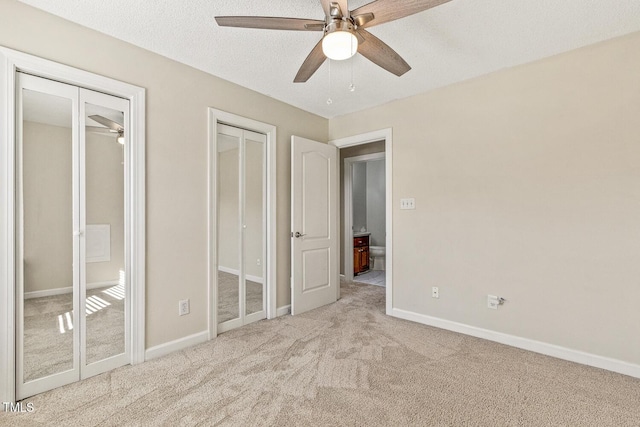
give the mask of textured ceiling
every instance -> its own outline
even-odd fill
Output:
[[[319,0],[267,1],[243,0],[159,0],[151,1],[111,0],[20,0],[25,3],[168,57],[319,115],[329,118],[360,110],[516,65],[525,63],[622,35],[640,30],[640,0],[455,0],[413,16],[368,29],[393,48],[413,67],[401,78],[388,73],[359,55],[348,61],[326,61],[307,83],[293,83],[294,76],[309,52],[321,37],[319,32],[280,31],[217,27],[214,16],[225,15],[275,16],[325,19]],[[370,1],[365,0],[351,0],[348,6],[352,10]],[[352,73],[356,91],[349,92]],[[326,101],[330,97],[333,101],[329,106]]]

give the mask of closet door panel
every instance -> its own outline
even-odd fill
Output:
[[[78,164],[77,149],[78,139],[73,130],[77,125],[77,88],[24,74],[18,74],[18,138],[16,235],[18,239],[16,258],[17,286],[17,332],[16,336],[17,352],[17,397],[21,398],[54,388],[79,379],[78,360],[79,353],[78,312],[79,270],[74,260],[78,253],[77,183],[74,172]]]
[[[265,217],[265,205],[264,155],[265,145],[262,141],[264,135],[255,134],[251,132],[245,132],[245,226],[244,230],[246,279],[245,283],[246,315],[256,313],[264,310],[265,294],[264,267],[265,241],[264,237]]]
[[[266,317],[265,246],[265,206],[266,202],[265,157],[266,135],[221,124],[218,126],[217,143],[217,263],[218,267],[217,280],[217,308],[218,332],[220,333]]]
[[[83,91],[80,100],[89,98],[94,101],[83,103],[84,133],[82,140],[84,164],[83,177],[84,213],[83,220],[85,229],[84,238],[83,272],[82,277],[84,285],[85,351],[84,363],[88,365],[126,353],[127,333],[127,295],[125,235],[125,117],[126,101],[101,94]]]
[[[218,223],[217,227],[218,269],[217,275],[218,291],[217,320],[221,323],[240,318],[240,300],[242,280],[241,249],[241,192],[240,169],[241,133],[238,129],[226,126],[221,126],[218,133],[217,174],[218,188],[217,213]]]

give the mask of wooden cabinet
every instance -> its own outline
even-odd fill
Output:
[[[364,272],[369,270],[369,236],[362,236],[358,237],[354,237],[353,245],[354,257],[354,275]]]

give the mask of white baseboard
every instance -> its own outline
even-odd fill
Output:
[[[72,292],[72,287],[67,287],[63,288],[57,288],[37,291],[25,292],[24,295],[24,299],[30,299],[51,296],[60,295],[70,293]]]
[[[278,317],[292,313],[291,312],[291,305],[287,305],[285,306],[284,306],[277,308],[276,313],[276,317]]]
[[[145,351],[145,361],[153,359],[199,344],[206,342],[208,339],[208,334],[207,330],[202,332],[191,335],[169,342],[158,345],[150,348]]]
[[[439,328],[472,336],[496,342],[518,348],[577,363],[607,370],[638,378],[640,378],[640,365],[567,348],[551,344],[489,330],[451,321],[395,308],[390,311],[392,316]]]
[[[24,299],[30,299],[64,294],[71,293],[73,288],[71,287],[65,287],[63,288],[58,288],[38,291],[26,292],[24,294]],[[114,281],[96,282],[87,284],[85,289],[90,290],[102,287],[118,285],[119,281],[115,280]]]
[[[218,266],[218,270],[221,271],[231,274],[235,275],[239,275],[239,270],[226,267],[222,266]],[[250,275],[246,274],[245,277],[247,280],[261,284],[263,283],[263,278],[258,276]]]

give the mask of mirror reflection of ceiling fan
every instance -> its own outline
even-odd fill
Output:
[[[357,52],[384,69],[398,76],[402,75],[411,69],[404,59],[385,43],[365,29],[370,27],[412,15],[452,0],[413,0],[409,1],[387,0],[376,0],[349,12],[347,0],[320,0],[326,16],[324,20],[275,17],[235,16],[219,16],[215,18],[219,26],[265,29],[309,31],[323,31],[324,35],[304,61],[293,82],[306,82],[322,64],[326,58],[341,60],[350,58]]]
[[[106,127],[88,126],[87,125],[87,129],[92,132],[99,133],[117,134],[116,140],[119,144],[124,145],[124,126],[112,120],[102,116],[98,115],[90,115],[89,118],[100,124]]]

